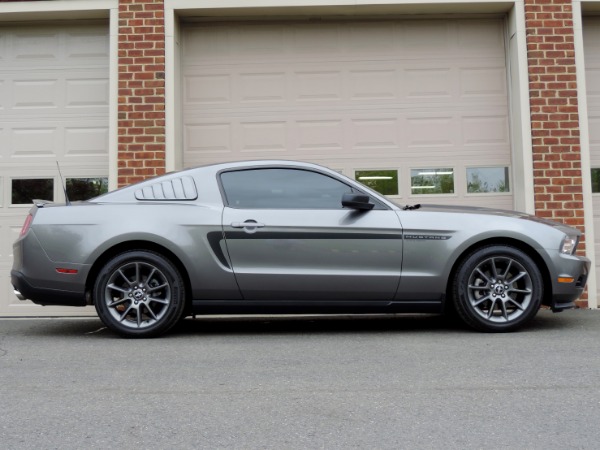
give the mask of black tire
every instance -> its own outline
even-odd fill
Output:
[[[532,319],[538,312],[543,296],[543,282],[541,274],[536,264],[527,254],[515,247],[504,245],[491,245],[476,250],[466,256],[460,264],[453,280],[453,294],[456,311],[461,319],[469,326],[480,331],[491,332],[507,332],[520,328]]]
[[[143,250],[135,250],[120,254],[111,259],[100,271],[94,285],[94,303],[99,317],[106,326],[122,336],[132,338],[146,338],[158,336],[166,332],[178,322],[182,316],[185,308],[185,297],[184,282],[177,268],[166,258],[155,252]]]

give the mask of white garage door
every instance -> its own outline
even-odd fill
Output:
[[[503,21],[494,19],[462,20],[403,20],[373,21],[206,24],[186,24],[183,30],[182,72],[184,165],[191,166],[231,160],[258,159],[295,159],[321,163],[365,182],[406,203],[430,202],[471,204],[507,208],[513,207],[505,54]]]
[[[595,246],[596,276],[599,281],[600,273],[600,18],[585,18],[583,29],[586,74],[587,96],[588,108],[592,178],[593,182],[592,186],[593,198],[594,230],[596,238]],[[600,289],[597,294],[600,295]]]
[[[72,308],[45,308],[16,300],[9,278],[12,261],[12,243],[17,237],[33,198],[42,198],[58,201],[65,201],[56,164],[57,160],[73,196],[83,195],[81,189],[91,192],[104,187],[108,169],[108,26],[91,23],[75,27],[71,25],[0,27],[0,316],[9,316],[67,314],[83,314],[85,310]]]

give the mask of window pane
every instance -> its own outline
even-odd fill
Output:
[[[254,169],[231,172],[226,172],[220,175],[227,200],[229,206],[236,208],[259,209],[342,209],[341,200],[344,193],[352,192],[352,188],[345,184],[328,176],[305,170],[289,169]]]
[[[591,170],[592,186],[592,192],[595,193],[600,193],[600,168],[592,168]]]
[[[476,168],[467,168],[467,193],[489,193],[510,192],[508,167],[478,167]]]
[[[108,192],[108,178],[104,177],[105,178],[68,178],[66,182],[66,189],[68,197],[70,201],[81,201],[93,198]]]
[[[454,193],[454,169],[450,168],[425,168],[421,169],[411,169],[411,188],[412,194],[449,194]]]
[[[377,171],[355,171],[355,179],[372,189],[386,195],[398,195],[399,191],[398,186],[398,170],[379,170]]]
[[[35,199],[53,201],[54,197],[54,179],[13,179],[12,181],[11,204],[30,204]]]

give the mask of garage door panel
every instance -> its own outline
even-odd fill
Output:
[[[92,122],[88,123],[82,122],[79,124],[74,124],[74,126],[65,127],[64,132],[64,157],[86,157],[87,163],[91,162],[90,157],[99,157],[95,160],[105,163],[108,157],[108,150],[109,130],[107,126],[97,126],[97,122]]]
[[[482,64],[464,64],[460,67],[450,67],[452,60],[445,65],[437,63],[425,63],[412,67],[408,64],[400,70],[395,64],[352,63],[336,64],[332,62],[287,66],[277,64],[266,67],[262,65],[249,65],[239,69],[235,68],[207,69],[192,68],[184,75],[184,108],[201,107],[205,105],[227,108],[245,108],[284,105],[291,107],[320,107],[325,106],[350,108],[360,106],[382,105],[408,108],[418,104],[425,106],[434,103],[472,105],[502,105],[506,109],[507,99],[505,69],[495,60],[487,66]]]
[[[398,170],[399,197],[416,202],[462,203],[512,208],[512,193],[474,194],[467,192],[467,170],[471,167],[511,168],[503,20],[479,18],[475,20],[400,20],[185,24],[182,33],[182,65],[184,166],[252,158],[284,158],[319,162],[352,176],[356,170]],[[411,171],[412,167],[430,170],[450,169],[454,175],[454,191],[443,195],[411,195]]]
[[[18,300],[13,294],[9,275],[12,264],[12,244],[17,237],[30,206],[12,206],[13,188],[24,179],[51,179],[52,187],[46,191],[55,201],[62,201],[63,195],[56,167],[57,160],[65,178],[106,176],[108,171],[108,27],[104,24],[91,23],[72,25],[66,23],[58,26],[34,26],[2,27],[0,35],[0,174],[0,291],[0,316],[15,316],[74,315],[89,314],[89,310],[69,308],[45,308]]]

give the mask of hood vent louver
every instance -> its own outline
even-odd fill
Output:
[[[135,192],[135,199],[143,201],[152,201],[163,200],[167,201],[180,200],[196,200],[198,196],[196,187],[193,178],[189,177],[181,177],[179,178],[174,178],[164,181],[152,184],[140,189]]]

